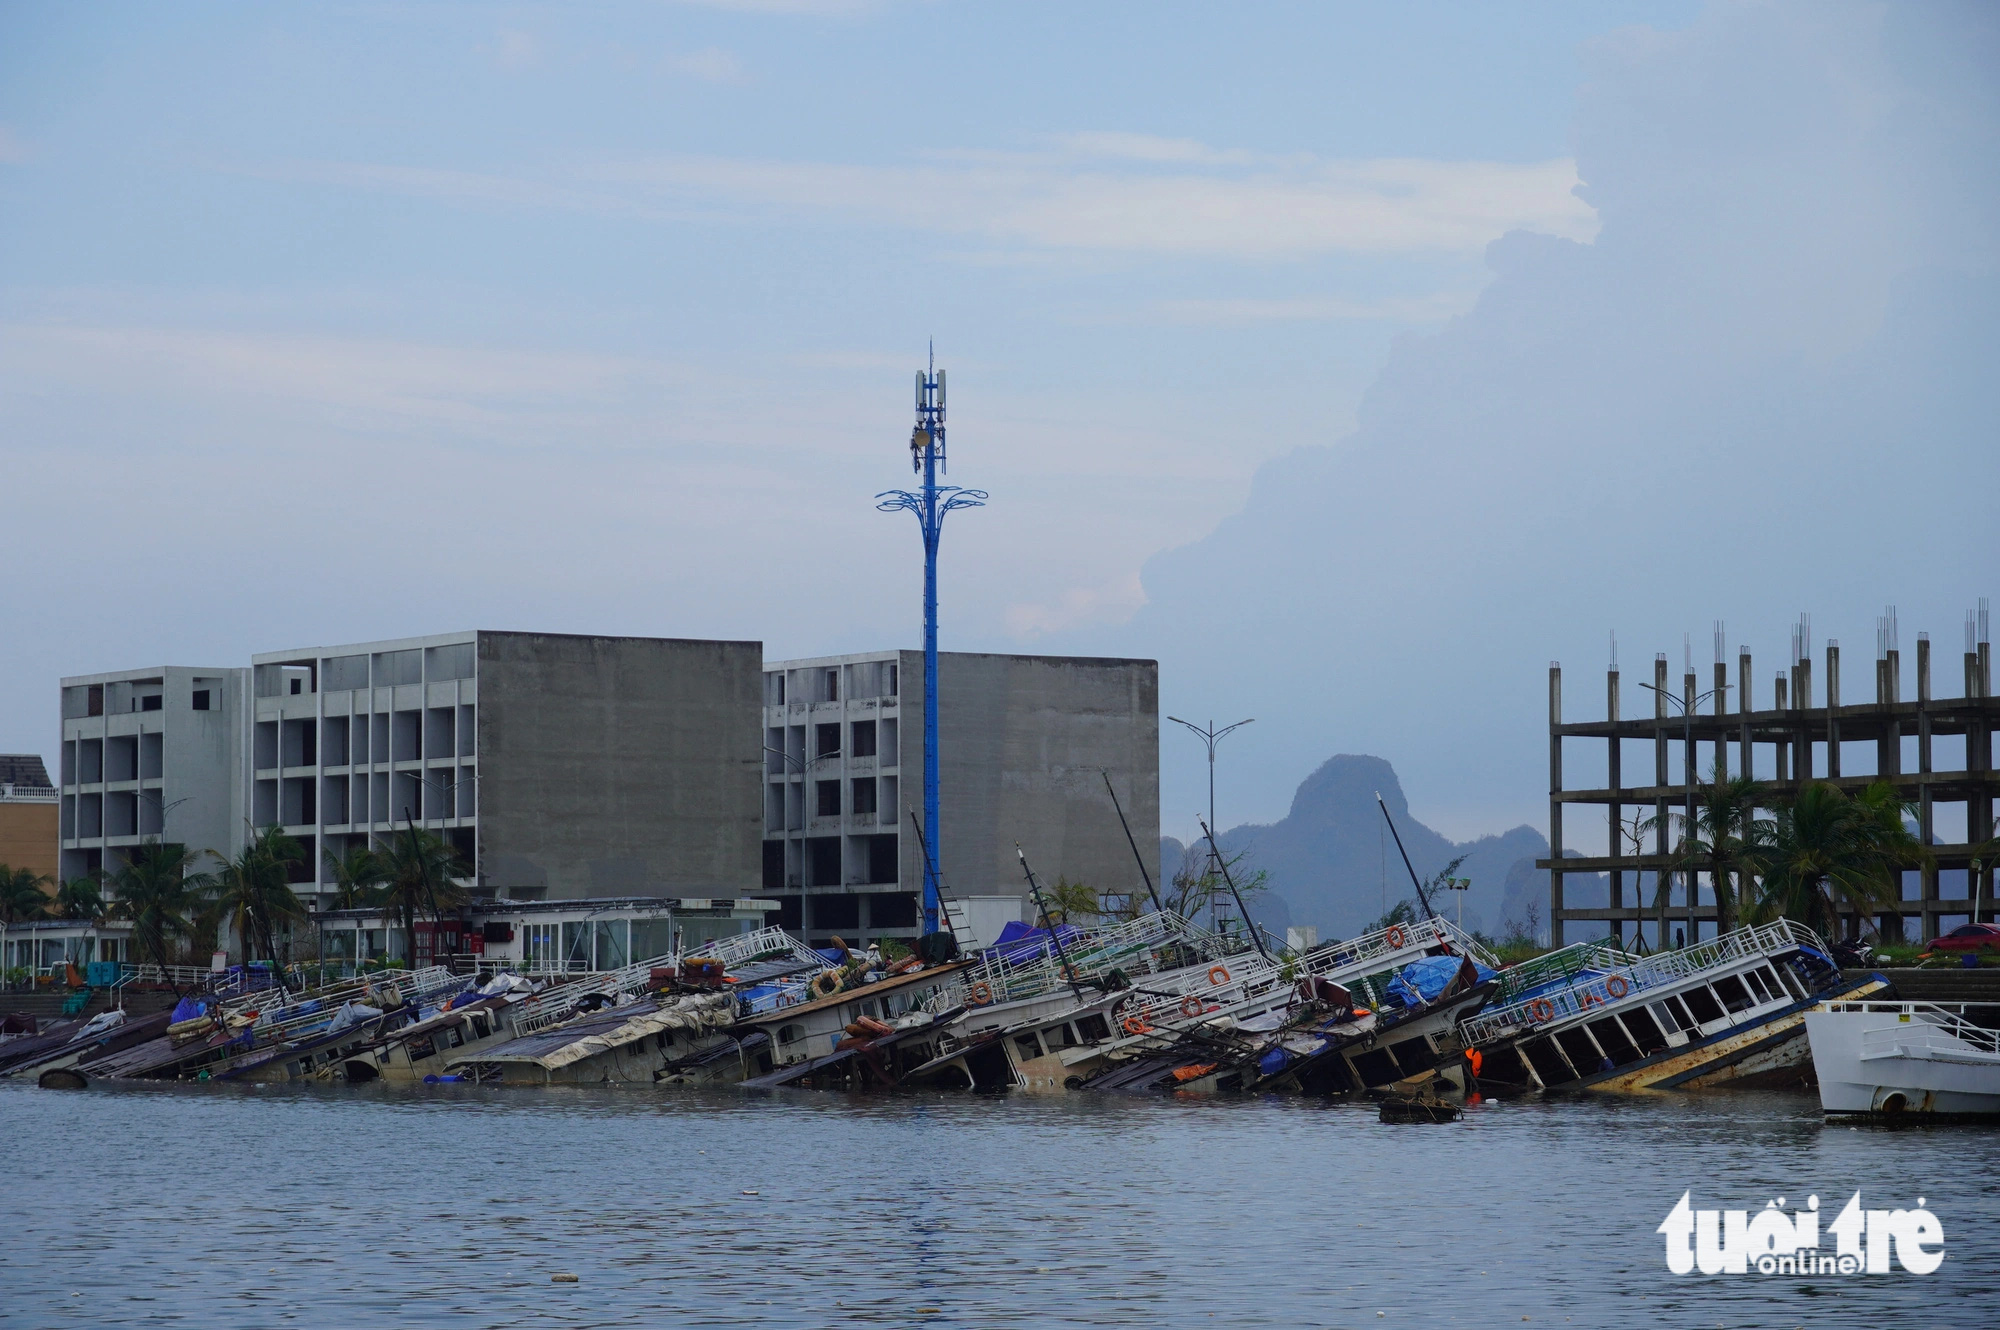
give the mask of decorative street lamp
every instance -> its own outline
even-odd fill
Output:
[[[935,367],[934,354],[926,371],[917,372],[915,395],[916,422],[909,446],[913,470],[923,476],[922,488],[916,492],[897,490],[877,494],[877,508],[886,512],[909,510],[919,522],[925,553],[924,611],[924,835],[925,847],[923,910],[925,934],[938,932],[939,925],[939,791],[937,625],[937,556],[943,518],[951,510],[985,505],[986,491],[937,484],[937,476],[947,469],[945,427],[946,375]]]

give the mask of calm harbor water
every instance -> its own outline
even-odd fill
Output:
[[[464,1327],[1229,1325],[1234,1326],[1994,1326],[2000,1314],[2000,1137],[1974,1129],[1890,1132],[1823,1126],[1811,1097],[1725,1094],[1480,1105],[1452,1127],[1384,1126],[1370,1108],[1283,1100],[848,1098],[810,1093],[689,1095],[626,1089],[140,1086],[58,1092],[0,1083],[0,1161],[11,1235],[0,1270],[0,1322],[10,1326],[443,1326]],[[1688,1188],[1701,1208],[1748,1209],[1817,1192],[1827,1219],[1858,1188],[1870,1207],[1910,1207],[1921,1194],[1943,1223],[1947,1261],[1933,1276],[1671,1276],[1655,1226]]]

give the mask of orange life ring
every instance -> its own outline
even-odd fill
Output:
[[[1609,996],[1615,999],[1625,997],[1630,991],[1629,983],[1621,976],[1614,975],[1607,979],[1605,987]]]
[[[1231,978],[1230,973],[1225,966],[1218,964],[1211,967],[1208,973],[1208,979],[1212,986],[1219,986],[1229,983]]]
[[[1205,1010],[1205,1006],[1201,999],[1197,996],[1190,994],[1182,999],[1180,1006],[1181,1015],[1192,1018],[1201,1016]]]
[[[1399,949],[1407,945],[1408,937],[1406,930],[1400,924],[1391,924],[1385,932],[1385,942],[1391,949]]]
[[[1144,1009],[1137,1009],[1125,1016],[1122,1022],[1122,1027],[1127,1034],[1136,1035],[1151,1033],[1154,1027],[1146,1020]]]
[[[1548,998],[1536,998],[1528,1004],[1527,1013],[1531,1021],[1539,1023],[1552,1019],[1554,1012],[1553,1004]]]
[[[990,985],[984,981],[978,981],[971,986],[970,996],[974,1004],[982,1006],[992,1003],[993,995]]]

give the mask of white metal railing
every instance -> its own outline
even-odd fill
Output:
[[[1578,969],[1543,980],[1541,990],[1518,993],[1512,1001],[1486,1009],[1462,1024],[1463,1037],[1469,1047],[1529,1027],[1559,1024],[1636,993],[1667,986],[1807,945],[1825,952],[1825,945],[1813,930],[1787,918],[1755,927],[1740,929],[1680,950],[1659,952],[1640,959],[1606,948],[1605,957],[1624,961],[1601,970]]]
[[[573,1016],[577,1001],[589,993],[619,995],[642,991],[649,985],[652,969],[674,965],[677,959],[670,954],[641,961],[614,971],[596,972],[544,990],[514,1007],[510,1022],[515,1036],[526,1035],[563,1022]]]
[[[688,959],[720,959],[727,969],[773,952],[784,952],[801,961],[808,961],[823,966],[829,964],[823,956],[779,927],[767,927],[751,932],[712,939],[685,954]]]
[[[1058,948],[1053,937],[1007,947],[1004,957],[990,950],[982,961],[963,973],[954,993],[941,994],[934,1002],[942,1006],[961,1005],[977,994],[982,1002],[1002,1002],[1035,997],[1061,989],[1072,981],[1089,982],[1119,968],[1129,976],[1157,973],[1178,959],[1168,949],[1186,949],[1203,958],[1219,958],[1236,954],[1237,945],[1198,927],[1175,912],[1150,913],[1109,928],[1077,931]]]
[[[1979,1055],[1981,1060],[2000,1056],[2000,1030],[1979,1026],[1966,1018],[1963,1003],[1956,1007],[1931,1003],[1887,1001],[1856,1001],[1825,1004],[1825,1010],[1836,1012],[1894,1013],[1903,1019],[1897,1024],[1865,1029],[1861,1034],[1860,1057],[1867,1059],[1927,1053],[1962,1054],[1970,1052]]]
[[[1272,1005],[1269,999],[1306,978],[1322,979],[1347,986],[1400,967],[1441,947],[1491,967],[1489,955],[1472,936],[1443,918],[1390,926],[1351,940],[1322,945],[1290,961],[1246,952],[1203,968],[1188,967],[1138,983],[1139,1003],[1129,1010],[1145,1023],[1169,1028]],[[1202,998],[1202,1010],[1190,1013],[1185,1007],[1189,998]],[[1221,1011],[1206,1010],[1212,1001]]]
[[[27,786],[10,784],[0,788],[0,803],[58,803],[60,798],[59,791],[52,787]]]

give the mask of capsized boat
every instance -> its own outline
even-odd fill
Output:
[[[1828,1119],[1899,1123],[2000,1121],[2000,1031],[1975,1022],[1968,1006],[1879,1000],[1822,1002],[1805,1013],[1804,1020],[1823,1111]]]
[[[1478,1060],[1482,1090],[1581,1089],[1617,1091],[1721,1086],[1770,1087],[1801,1083],[1810,1057],[1804,1020],[1805,1011],[1828,999],[1856,1000],[1886,992],[1888,982],[1878,975],[1857,983],[1844,978],[1818,935],[1792,920],[1732,931],[1689,947],[1640,957],[1603,942],[1577,944],[1502,972],[1503,989],[1487,1009],[1463,1023],[1463,1038]]]
[[[1037,1014],[998,1029],[981,1028],[979,1011],[969,1011],[945,1033],[937,1060],[912,1073],[912,1080],[952,1088],[1054,1090],[1111,1084],[1096,1079],[1126,1061],[1166,1058],[1185,1040],[1212,1046],[1215,1064],[1230,1064],[1258,1048],[1281,1027],[1301,981],[1315,979],[1356,986],[1375,1007],[1386,1001],[1388,987],[1407,964],[1429,957],[1474,957],[1490,967],[1494,962],[1476,940],[1443,918],[1433,918],[1406,924],[1393,924],[1352,940],[1333,942],[1289,959],[1248,951],[1217,961],[1153,973],[1105,993],[1066,989],[1067,1003],[1039,1000],[1025,1008]]]

